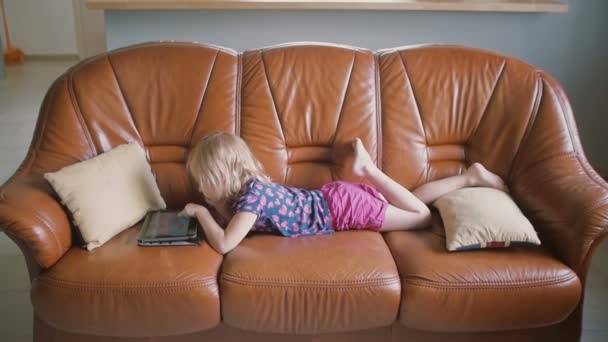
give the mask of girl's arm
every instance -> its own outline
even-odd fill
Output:
[[[208,209],[202,206],[195,204],[188,204],[180,214],[190,216],[196,217],[201,225],[209,243],[215,250],[221,254],[226,254],[237,246],[244,238],[254,225],[257,218],[256,214],[248,212],[239,212],[233,216],[225,230],[220,227],[212,216]]]

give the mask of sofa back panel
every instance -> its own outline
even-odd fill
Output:
[[[232,132],[231,126],[234,122],[237,60],[236,55],[214,47],[209,47],[192,44],[174,44],[170,45],[148,45],[120,50],[108,56],[108,61],[112,69],[120,96],[124,100],[128,114],[138,131],[145,146],[168,145],[189,146],[197,120],[208,120],[207,125],[219,126],[211,129],[229,128]],[[214,90],[213,94],[206,94],[210,88]],[[226,91],[218,93],[218,86]],[[206,109],[207,113],[200,113]]]
[[[41,107],[32,141],[28,155],[22,166],[31,172],[35,173],[54,172],[66,166],[92,157],[96,155],[95,149],[82,122],[82,118],[73,105],[69,79],[68,75],[63,75],[52,84],[46,95]]]
[[[528,121],[537,109],[539,84],[537,72],[533,67],[511,58],[474,49],[445,46],[423,46],[383,51],[380,55],[382,125],[383,137],[382,146],[384,171],[403,185],[413,188],[433,180],[461,173],[473,162],[481,162],[489,169],[504,177],[508,174],[522,138],[526,131]]]
[[[537,115],[530,120],[530,128],[524,139],[513,170],[512,176],[525,172],[540,161],[556,158],[566,158],[582,150],[577,128],[568,98],[560,84],[548,74],[541,72],[541,96]],[[579,153],[581,158],[587,159],[583,153]]]
[[[314,188],[336,179],[355,179],[348,169],[342,167],[349,154],[351,140],[359,136],[376,160],[377,150],[376,66],[373,54],[369,51],[339,46],[323,45],[292,45],[245,52],[243,56],[242,104],[240,133],[273,179],[294,186]]]
[[[504,179],[509,179],[514,167],[516,158],[522,152],[522,142],[530,130],[532,124],[539,110],[539,106],[542,96],[542,83],[537,68],[512,58],[504,57],[505,61],[505,66],[491,98],[488,103],[486,113],[477,128],[473,136],[471,136],[467,150],[467,161],[472,162],[480,162],[489,169],[498,174]]]
[[[179,207],[195,198],[195,192],[185,169],[185,162],[190,149],[204,135],[218,131],[235,132],[238,73],[238,57],[236,53],[217,47],[186,43],[154,43],[138,45],[114,51],[81,64],[72,72],[74,103],[82,114],[84,124],[98,153],[106,152],[116,146],[132,140],[138,141],[145,149],[164,199],[170,208]]]

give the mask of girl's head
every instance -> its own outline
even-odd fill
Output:
[[[247,145],[241,138],[228,133],[220,132],[204,137],[191,151],[187,161],[187,169],[197,185],[199,191],[203,193],[208,204],[215,206],[222,203],[231,203],[235,200],[243,184],[253,177],[268,181],[260,162],[256,159]]]

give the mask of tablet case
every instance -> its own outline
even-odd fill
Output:
[[[142,229],[138,237],[138,244],[141,246],[172,246],[195,245],[200,245],[200,235],[198,234],[199,228],[198,221],[194,218],[183,216],[178,216],[178,211],[167,211],[166,210],[149,212],[146,216]]]

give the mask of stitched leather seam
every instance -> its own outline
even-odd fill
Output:
[[[130,106],[123,91],[118,78],[113,64],[110,58],[110,54],[108,54],[107,56],[106,54],[106,59],[109,65],[113,75],[116,82],[117,87],[122,97],[126,107],[127,107],[128,113],[134,128],[141,142],[145,144],[136,123]]]
[[[356,63],[356,53],[357,52],[353,51],[353,58],[351,62],[351,65],[349,74],[347,80],[346,85],[338,114],[338,119],[337,121],[333,139],[331,145],[332,147],[335,143],[336,137],[338,133],[340,126],[342,118],[342,113],[347,94],[349,90],[353,72],[354,71],[354,67]]]
[[[224,51],[233,55],[237,55],[237,52],[235,50],[221,46],[207,43],[194,42],[166,41],[156,41],[152,42],[145,42],[116,49],[111,52],[112,53],[128,51],[133,50],[144,47],[164,46],[168,45],[171,46],[175,46],[194,47],[199,48],[201,47],[209,49],[218,49]],[[107,55],[109,53],[105,53],[103,56]],[[94,56],[92,59],[99,56]]]
[[[240,277],[226,274],[222,274],[220,279],[229,281],[246,283],[248,284],[252,283],[269,284],[281,284],[285,285],[289,284],[296,285],[369,285],[389,283],[400,281],[399,277],[381,279],[359,280],[330,281],[318,280],[314,281],[306,280],[300,280],[278,279],[274,278],[258,279]]]
[[[302,283],[302,280],[294,280],[274,278],[266,278],[262,279],[258,278],[251,278],[243,277],[226,273],[224,273],[220,276],[223,278],[231,278],[236,280],[251,281],[259,281],[283,282]],[[396,276],[387,278],[379,279],[374,279],[352,280],[348,280],[340,281],[340,283],[362,283],[381,282],[399,280],[401,277]],[[310,283],[322,283],[335,284],[337,281],[325,280],[317,280],[311,281],[306,279],[305,282]]]
[[[518,163],[519,165],[520,154],[521,148],[524,144],[530,135],[533,129],[536,122],[536,118],[540,109],[540,105],[542,101],[544,88],[543,83],[541,78],[537,73],[537,77],[536,84],[537,82],[535,101],[530,113],[524,134],[521,139],[516,149],[516,151],[507,176],[507,180],[511,183],[513,182],[513,171]]]
[[[168,288],[191,287],[202,285],[218,284],[215,277],[208,277],[202,280],[187,282],[175,282],[153,283],[128,283],[106,284],[98,284],[86,282],[69,281],[52,278],[47,276],[48,277],[42,277],[37,280],[40,285],[65,287],[66,288],[77,288],[81,287],[86,288],[94,288],[98,289],[100,288],[109,289],[118,288],[122,289],[157,288]]]
[[[241,97],[242,93],[243,61],[243,55],[241,52],[237,57],[237,74],[236,87],[235,120],[236,120],[235,125],[235,135],[240,137],[241,133]]]
[[[430,160],[428,148],[429,144],[425,126],[422,117],[418,103],[417,98],[415,94],[413,84],[406,67],[406,64],[400,51],[397,54],[403,68],[404,73],[407,79],[411,93],[417,110],[421,128],[424,135],[425,141],[425,148],[426,160],[425,165],[418,178],[414,186],[415,187],[419,185],[423,175],[426,175],[426,180],[428,180],[429,160]]]
[[[287,143],[284,131],[284,127],[279,113],[276,104],[274,95],[270,83],[263,52],[259,51],[260,58],[263,70],[264,75],[273,106],[276,117],[278,121],[280,131],[283,143],[286,147]],[[285,183],[290,169],[286,167],[283,173],[283,177],[282,182]],[[284,151],[286,156],[288,152]]]
[[[471,135],[465,144],[468,146],[476,135],[477,131],[485,117],[487,116],[486,113],[493,98],[495,94],[496,89],[500,80],[504,73],[505,68],[507,61],[504,59],[499,71],[491,92],[486,103],[482,112],[480,119],[475,127],[472,131]]]
[[[472,291],[470,290],[479,291],[517,291],[527,289],[542,288],[546,288],[552,285],[556,285],[559,283],[553,284],[543,284],[526,286],[510,287],[500,287],[496,286],[492,287],[445,287],[435,286],[429,285],[419,284],[405,283],[404,287],[408,286],[421,287],[435,290],[448,291]],[[404,293],[407,294],[407,290],[404,290]]]
[[[71,69],[71,70],[68,76],[68,81],[66,85],[72,104],[76,117],[79,122],[91,150],[96,156],[98,153],[97,149],[93,141],[88,128],[86,121],[83,116],[77,99],[76,99],[73,81],[73,75],[76,69]]]
[[[262,288],[268,288],[281,289],[285,290],[294,288],[302,291],[309,290],[321,290],[328,291],[326,290],[335,291],[345,291],[360,289],[381,289],[384,287],[378,286],[371,286],[367,285],[355,286],[343,286],[339,285],[331,286],[300,286],[296,285],[276,284],[255,284],[241,283],[233,282],[234,285],[241,286],[245,285],[249,287]]]
[[[588,178],[599,186],[604,189],[608,189],[608,185],[602,180],[597,179],[590,174],[587,168],[585,163],[581,159],[581,155],[585,152],[577,150],[581,143],[575,145],[575,140],[573,137],[572,128],[572,124],[566,116],[565,111],[565,105],[562,96],[556,96],[561,110],[561,114],[564,121],[565,122],[573,149],[576,153],[576,158],[579,165],[584,171]],[[584,251],[581,259],[576,266],[577,269],[580,268],[581,264],[584,260],[584,255],[588,253],[591,243],[591,242],[586,245],[588,246],[583,246]],[[574,224],[578,224],[591,210],[587,210]],[[598,206],[602,205],[598,202],[604,202],[606,199],[596,202],[592,207]],[[602,233],[608,229],[608,225],[602,229]],[[555,92],[551,87],[550,85],[551,90]],[[594,236],[595,239],[598,235]]]
[[[32,164],[35,159],[37,152],[40,148],[42,143],[42,135],[45,133],[48,121],[50,102],[51,97],[55,98],[54,97],[58,90],[60,79],[59,79],[54,82],[50,89],[53,93],[49,94],[48,93],[49,99],[43,103],[44,107],[43,119],[39,135],[37,135],[32,139],[36,139],[35,144],[32,149],[33,143],[30,147],[28,154],[20,167],[24,165],[27,160],[29,162],[25,167],[25,172],[28,173],[30,172]],[[69,94],[68,80],[65,74],[62,77],[65,84],[66,90]],[[12,182],[13,177],[8,180]],[[34,134],[38,133],[35,130]],[[15,176],[18,174],[16,172]]]
[[[405,62],[401,54],[399,53],[398,55],[402,65],[405,75],[407,78],[410,90],[412,94],[420,122],[421,127],[425,138],[425,146],[429,146],[428,138],[426,132],[426,128],[425,128],[421,113],[416,96],[414,90],[412,79],[411,79],[407,70]],[[429,158],[428,153],[428,149],[426,152],[427,156],[427,161]]]
[[[211,67],[209,72],[209,76],[206,81],[205,86],[202,93],[201,100],[197,113],[197,115],[190,135],[189,144],[192,145],[192,141],[194,134],[194,132],[197,126],[201,113],[202,107],[204,103],[205,97],[215,69],[216,63],[219,53],[219,49],[218,49],[211,64]]]
[[[44,286],[52,288],[58,288],[73,291],[96,292],[103,292],[107,291],[118,292],[134,292],[145,293],[149,292],[153,293],[164,292],[177,292],[186,290],[190,291],[190,290],[199,288],[202,289],[208,289],[207,285],[211,285],[216,283],[200,283],[202,284],[185,286],[167,287],[145,288],[105,287],[101,287],[89,286],[82,287],[66,286],[62,284],[40,284],[37,286]]]
[[[449,284],[426,281],[407,279],[408,278],[403,279],[404,284],[427,287],[453,289],[461,288],[465,289],[472,288],[478,289],[507,288],[519,288],[538,287],[555,285],[570,281],[577,278],[576,274],[572,274],[547,280],[529,281],[521,282],[497,283],[489,282],[487,283],[479,282],[467,284]]]
[[[279,123],[281,135],[283,140],[283,144],[287,145],[287,142],[284,133],[283,124],[281,120],[280,115],[277,108],[273,91],[270,84],[269,77],[267,71],[266,64],[263,53],[259,52],[260,57],[267,86],[270,94],[273,107],[276,117]]]
[[[228,279],[223,277],[220,283],[230,283],[253,287],[263,287],[274,288],[278,287],[280,288],[289,287],[302,289],[307,288],[320,288],[333,290],[334,289],[346,289],[369,288],[376,288],[383,287],[395,284],[400,284],[400,279],[388,280],[383,282],[365,283],[358,284],[354,283],[313,283],[303,282],[295,283],[283,282],[251,281],[244,281],[240,279]]]
[[[540,77],[543,81],[547,83],[548,88],[551,92],[557,99],[559,104],[561,115],[563,119],[567,129],[568,135],[570,139],[570,143],[572,144],[573,151],[579,153],[581,152],[577,150],[571,129],[571,124],[567,118],[566,119],[565,111],[565,107],[562,101],[562,96],[559,96],[551,84],[549,84],[548,80],[545,79],[541,73]]]
[[[384,170],[382,150],[383,145],[382,128],[382,117],[381,94],[380,74],[379,59],[379,55],[376,53],[374,53],[374,71],[375,77],[374,84],[376,89],[375,93],[376,111],[376,126],[377,135],[375,140],[377,141],[377,164],[380,169]]]
[[[340,125],[342,118],[342,113],[347,94],[349,90],[351,80],[354,69],[354,67],[356,63],[356,53],[357,52],[353,51],[353,55],[351,63],[350,72],[349,72],[345,87],[344,92],[339,111],[338,112],[338,117],[336,125],[334,132],[334,136],[332,140],[331,147],[335,144],[336,137],[337,137],[340,126]]]

